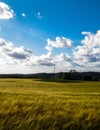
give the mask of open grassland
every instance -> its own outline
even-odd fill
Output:
[[[37,80],[29,79],[0,79],[0,130],[100,130],[100,82],[88,82],[64,83],[46,82]]]

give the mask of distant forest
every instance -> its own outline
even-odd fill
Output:
[[[0,78],[37,78],[46,79],[44,78],[53,79],[68,80],[78,80],[93,81],[100,81],[100,72],[83,72],[69,71],[71,72],[66,72],[52,73],[44,73],[30,74],[0,74]]]

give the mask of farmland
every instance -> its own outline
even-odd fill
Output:
[[[0,130],[100,130],[100,82],[69,82],[63,83],[53,82],[49,82],[36,79],[0,79]]]

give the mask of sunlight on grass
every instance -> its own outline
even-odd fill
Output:
[[[53,130],[99,130],[100,126],[100,82],[94,82],[72,83],[63,83],[45,82],[29,79],[0,79],[0,130]]]

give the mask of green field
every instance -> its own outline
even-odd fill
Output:
[[[27,79],[0,79],[0,130],[100,130],[100,82],[75,82],[77,83],[71,82],[66,83],[48,82],[39,80]]]

